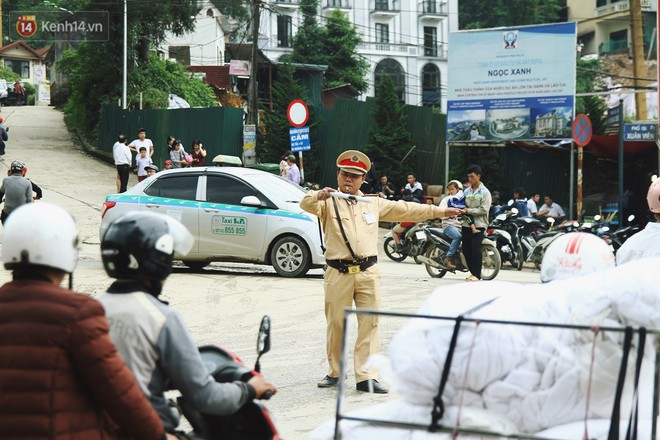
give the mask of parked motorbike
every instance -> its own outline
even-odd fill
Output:
[[[423,229],[427,239],[423,253],[418,258],[425,266],[428,274],[432,277],[439,278],[443,277],[449,269],[446,266],[447,253],[451,243],[451,239],[445,235],[442,229],[428,227]],[[501,257],[493,241],[487,238],[483,238],[481,247],[482,255],[482,267],[481,278],[484,280],[491,280],[495,278],[499,272],[501,267]],[[457,271],[465,272],[469,271],[466,260],[462,252],[454,258],[457,269]]]
[[[548,218],[547,221],[550,226],[549,227],[548,232],[541,234],[536,237],[536,245],[529,256],[529,260],[535,265],[536,269],[540,269],[544,254],[549,245],[559,237],[566,234],[566,233],[578,231],[580,227],[580,223],[572,220],[565,221],[555,229],[552,228],[556,220],[553,218]]]
[[[495,242],[503,262],[507,261],[518,270],[522,269],[524,262],[524,255],[522,246],[519,239],[519,225],[515,222],[518,212],[517,208],[512,208],[508,211],[497,215],[490,224],[486,232],[486,237]]]
[[[412,225],[406,229],[402,236],[401,243],[402,249],[398,250],[391,231],[385,235],[384,250],[387,256],[395,262],[400,262],[406,259],[408,256],[413,257],[416,263],[420,264],[418,258],[422,252],[426,238],[426,234],[422,230],[430,224],[427,222],[421,222]]]
[[[177,406],[193,428],[193,432],[187,435],[192,439],[216,440],[220,439],[279,440],[279,435],[272,418],[266,407],[258,400],[254,400],[245,404],[237,413],[227,416],[220,416],[199,413],[183,396],[177,398]],[[270,331],[271,325],[269,316],[264,316],[261,322],[257,343],[257,358],[254,370],[250,370],[236,355],[216,346],[201,346],[199,350],[203,360],[214,379],[218,382],[248,381],[253,377],[260,374],[260,357],[270,350]],[[268,400],[271,396],[269,392],[261,398]]]
[[[633,224],[635,217],[634,215],[630,215],[627,220],[628,220],[628,226],[618,229],[611,234],[612,245],[615,254],[618,250],[628,238],[640,231],[640,228],[639,224]]]
[[[518,235],[523,252],[523,261],[529,261],[532,251],[537,243],[536,238],[541,230],[542,222],[537,219],[529,217],[525,217],[521,218],[516,218],[515,223],[519,226]]]

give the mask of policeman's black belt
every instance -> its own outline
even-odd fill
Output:
[[[363,259],[359,259],[355,261],[351,260],[326,260],[327,265],[336,269],[341,273],[349,273],[350,269],[349,268],[357,266],[359,267],[360,271],[364,271],[377,263],[377,256],[371,256]]]

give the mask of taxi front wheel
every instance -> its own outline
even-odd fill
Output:
[[[285,236],[277,240],[273,246],[271,252],[271,264],[279,275],[285,277],[297,277],[305,275],[309,270],[311,266],[311,254],[304,241],[298,237],[294,236]]]

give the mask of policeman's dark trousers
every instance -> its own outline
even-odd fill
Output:
[[[327,357],[329,366],[328,377],[339,377],[340,371],[341,347],[344,328],[343,324],[345,308],[351,308],[354,302],[357,308],[376,309],[380,308],[380,272],[377,264],[355,275],[342,273],[329,266],[324,275],[325,309],[327,325]],[[357,316],[358,328],[354,354],[354,366],[356,383],[369,379],[377,379],[377,375],[369,373],[365,367],[369,356],[378,353],[380,349],[378,327],[378,316],[362,314]]]
[[[484,232],[482,229],[478,229],[479,233],[473,234],[471,228],[462,227],[462,250],[471,274],[480,279],[481,279],[482,258],[481,245],[484,236]]]

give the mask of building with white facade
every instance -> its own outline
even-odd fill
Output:
[[[370,70],[367,80],[370,89],[361,97],[374,96],[375,87],[385,75],[389,75],[397,87],[401,101],[411,105],[440,105],[446,112],[447,44],[449,32],[458,30],[457,0],[320,0],[318,19],[320,23],[336,9],[340,9],[354,25],[362,40],[357,52],[369,62]],[[263,0],[266,6],[261,17],[259,47],[269,59],[274,60],[291,51],[292,39],[303,19],[298,0]]]

